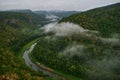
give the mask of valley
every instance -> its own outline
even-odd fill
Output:
[[[100,8],[94,10],[94,9],[83,13],[79,13],[62,19],[59,23],[52,23],[45,26],[44,25],[43,31],[46,35],[47,36],[43,36],[37,44],[31,54],[32,54],[32,58],[36,61],[49,67],[53,69],[55,69],[64,73],[67,74],[73,75],[79,78],[79,79],[88,80],[108,80],[119,79],[119,63],[120,65],[119,55],[120,49],[119,51],[120,46],[119,41],[120,43],[120,39],[119,34],[120,36],[119,29],[119,23],[113,24],[112,23],[110,27],[107,23],[104,23],[105,26],[100,26],[102,28],[99,28],[104,30],[102,30],[96,29],[99,27],[99,24],[97,22],[97,20],[95,20],[96,22],[97,23],[93,24],[93,22],[87,22],[86,17],[84,22],[83,20],[81,23],[81,24],[85,22],[87,23],[83,26],[79,24],[75,24],[73,23],[77,23],[78,19],[75,18],[79,16],[83,17],[84,15],[89,16],[91,12],[93,14],[91,15],[96,15],[97,10],[101,9],[101,12],[98,12],[98,14],[104,13],[104,15],[100,16],[102,15],[97,16],[97,17],[101,16],[100,22],[104,20],[101,19],[104,18],[108,20],[105,21],[111,22],[109,18],[107,19],[107,17],[105,18],[106,15],[109,15],[109,12],[113,12],[111,11],[114,10],[116,11],[111,14],[117,14],[119,4],[109,6]],[[114,21],[119,19],[118,17],[111,15],[110,15]],[[93,28],[89,26],[87,25],[95,26],[94,27]],[[83,18],[79,18],[79,19],[84,20]],[[73,21],[76,19],[76,22]],[[94,25],[97,24],[98,26],[96,26]],[[117,73],[113,73],[117,71]],[[94,16],[93,18],[90,19],[94,19]],[[75,80],[74,77],[73,80]],[[103,9],[103,13],[102,11]],[[110,33],[109,31],[110,29]]]
[[[120,78],[120,22],[120,17],[119,19],[120,11],[120,2],[115,4],[106,6],[82,12],[80,11],[47,11],[32,11],[28,9],[22,10],[18,10],[0,11],[0,80],[119,80]]]

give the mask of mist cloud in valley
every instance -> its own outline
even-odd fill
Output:
[[[119,78],[120,70],[119,65],[120,67],[120,61],[119,57],[116,56],[116,57],[105,58],[105,56],[103,59],[99,60],[93,59],[94,60],[89,60],[85,65],[85,67],[89,68],[88,69],[88,71],[86,71],[86,74],[89,79],[90,80],[118,80]]]
[[[78,55],[76,56],[84,54],[83,53],[84,45],[81,45],[73,44],[68,46],[63,50],[65,51],[60,52],[59,55],[60,56],[73,57],[74,55]]]
[[[80,61],[80,65],[84,66],[85,69],[86,67],[86,73],[85,71],[86,77],[90,80],[108,80],[106,79],[112,80],[116,78],[116,80],[119,79],[120,69],[120,54],[118,49],[114,49],[113,47],[117,45],[118,48],[120,46],[119,44],[120,42],[119,35],[114,35],[113,33],[113,36],[108,38],[104,38],[101,36],[95,36],[95,34],[99,34],[99,32],[98,31],[94,31],[85,29],[80,26],[79,25],[68,22],[67,23],[63,22],[64,23],[54,23],[46,25],[42,28],[44,31],[44,33],[48,33],[50,32],[54,33],[54,36],[46,36],[45,38],[46,40],[50,40],[52,39],[57,40],[57,38],[58,37],[54,38],[55,36],[64,37],[68,37],[75,36],[77,34],[79,36],[81,36],[81,34],[87,38],[89,37],[94,38],[98,38],[96,39],[100,41],[101,42],[96,45],[97,44],[87,44],[83,42],[84,43],[79,43],[75,41],[72,42],[62,50],[63,51],[58,52],[58,56],[64,56],[70,59],[71,60],[73,60],[74,55],[75,56],[80,59],[77,60],[81,60],[80,58],[84,59],[82,60],[83,62],[81,63]],[[103,47],[104,47],[100,52],[95,50],[97,46],[99,51]],[[97,55],[101,58],[97,58],[93,57],[93,55]],[[86,53],[84,52],[89,50],[88,49],[89,47],[90,51]],[[93,47],[91,49],[91,46],[95,46]],[[93,36],[95,37],[92,37]],[[98,52],[100,53],[97,53]]]
[[[64,22],[62,23],[55,23],[49,24],[45,26],[44,25],[44,29],[43,27],[45,33],[51,32],[55,33],[56,36],[71,36],[75,34],[80,34],[81,32],[81,34],[89,30],[86,30],[80,26],[79,25],[67,22],[66,23]]]
[[[68,22],[65,22],[61,23],[51,23],[47,25],[46,25],[42,28],[44,31],[44,33],[50,33],[48,32],[54,33],[55,36],[59,36],[66,37],[64,36],[68,37],[78,35],[82,35],[88,38],[88,37],[91,38],[89,37],[99,39],[100,41],[106,44],[106,43],[111,44],[119,44],[120,43],[120,39],[119,34],[112,34],[112,36],[107,38],[105,38],[101,36],[100,37],[100,33],[101,32],[92,30],[84,29],[83,27],[73,23]]]

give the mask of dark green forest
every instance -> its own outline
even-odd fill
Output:
[[[54,40],[50,40],[52,39],[46,40],[43,36],[40,40],[37,45],[34,49],[32,53],[32,57],[37,61],[56,70],[62,71],[64,73],[73,75],[77,77],[82,78],[86,80],[116,80],[120,79],[119,77],[120,71],[120,67],[119,69],[120,63],[120,58],[119,60],[120,53],[119,55],[120,49],[119,51],[120,45],[119,45],[114,44],[114,45],[107,43],[103,43],[101,40],[97,39],[91,39],[94,37],[90,37],[76,36],[75,37],[71,37],[71,41],[67,38],[69,37],[56,37],[58,38]],[[113,71],[114,72],[108,71],[106,69],[106,67],[110,68],[108,66],[111,66]],[[70,51],[65,51],[67,46],[69,47],[69,46],[71,47],[67,49]],[[81,46],[83,46],[84,45],[83,51],[82,49],[81,51]],[[75,48],[75,51],[70,50],[73,48]],[[112,66],[114,66],[114,64],[118,66],[114,67],[113,68]],[[118,60],[114,62],[114,60]],[[99,69],[102,68],[102,70]]]
[[[120,57],[119,59],[120,53],[120,43],[119,45],[120,39],[120,17],[119,19],[120,11],[120,3],[116,4],[100,8],[95,9],[80,13],[72,15],[63,19],[59,21],[59,23],[66,22],[71,22],[79,25],[86,29],[98,31],[100,32],[97,34],[92,33],[94,34],[88,33],[92,36],[88,36],[81,34],[77,34],[70,36],[56,36],[53,32],[53,35],[49,35],[41,37],[39,42],[38,42],[31,55],[34,60],[38,62],[56,70],[58,70],[64,73],[73,75],[77,77],[79,77],[79,79],[88,80],[119,80],[120,78]],[[112,35],[118,35],[117,37],[112,37]],[[117,38],[118,40],[118,42],[113,40]],[[70,79],[73,80],[75,79]]]
[[[38,37],[40,36],[38,35],[40,34],[36,33],[36,28],[38,27],[35,27],[31,21],[29,16],[23,13],[7,12],[0,12],[0,80],[7,80],[11,79],[14,80],[37,80],[35,79],[43,80],[45,76],[46,75],[44,75],[40,72],[41,73],[37,73],[26,66],[23,61],[20,61],[22,60],[18,58],[19,52],[22,48],[24,45]]]
[[[120,27],[119,29],[120,25],[120,3],[116,3],[118,4],[114,4],[112,5],[103,7],[90,10],[80,13],[78,13],[74,15],[72,15],[68,17],[64,18],[58,22],[72,22],[76,24],[78,24],[84,28],[87,29],[100,31],[102,36],[105,36],[106,37],[111,35],[111,33],[116,33],[120,34]]]
[[[54,71],[55,74],[57,71],[63,74],[61,75],[65,77],[68,75],[68,80],[120,80],[120,25],[120,3],[116,3],[118,4],[115,4],[90,10],[71,15],[72,16],[65,17],[60,20],[57,24],[61,24],[60,25],[56,25],[56,27],[53,27],[53,31],[49,32],[45,32],[45,30],[41,28],[41,27],[47,23],[43,23],[46,19],[44,17],[34,13],[28,10],[10,11],[0,11],[0,80],[57,80],[46,75],[39,71],[40,72],[36,72],[30,67],[26,66],[26,65],[21,55],[24,55],[21,52],[25,45],[37,39],[37,44],[29,56],[34,63],[39,63],[48,67]],[[69,26],[65,25],[62,25],[65,27],[73,29],[73,30],[72,34],[67,34],[61,37],[60,33],[65,34],[64,33],[60,27],[59,29],[57,26],[61,27],[62,22],[69,22]],[[74,33],[80,28],[75,29],[76,31],[74,32],[74,28],[68,27],[72,25],[70,23],[76,28],[78,25],[82,27],[86,30],[78,33]],[[57,28],[59,33],[59,35],[56,35],[57,33]],[[72,31],[68,29],[69,30],[65,33],[70,33],[68,31]],[[77,24],[77,25],[73,25],[73,24]],[[61,32],[59,32],[60,29],[61,31]],[[37,26],[40,25],[42,26]]]

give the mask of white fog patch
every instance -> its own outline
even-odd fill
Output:
[[[51,42],[49,41],[53,41],[57,40],[57,37],[51,36],[47,36],[43,38],[46,39],[44,40]]]
[[[42,29],[43,29],[45,33],[51,32],[51,30],[53,27],[54,26],[58,23],[51,23],[49,24],[48,24],[41,28]]]
[[[96,38],[100,40],[104,43],[106,44],[107,43],[114,44],[112,45],[119,43],[120,43],[120,41],[119,34],[112,34],[110,38],[106,38],[100,37],[99,32],[100,31],[97,31],[85,29],[78,25],[73,23],[67,22],[59,23],[55,22],[57,23],[53,23],[46,25],[42,28],[44,31],[44,33],[49,33],[50,32],[54,33],[55,36],[64,36],[62,37],[67,36],[73,36],[77,34],[83,35],[83,36]]]
[[[45,40],[49,40],[53,37],[49,36],[45,36],[44,40],[45,38]]]
[[[100,38],[100,40],[104,43],[119,43],[120,41],[120,39],[116,38]]]
[[[58,23],[54,23],[50,24],[47,25],[43,28],[45,33],[51,32],[55,33],[56,36],[70,36],[76,34],[83,33],[87,31],[89,31],[76,24],[71,23],[67,22],[66,23],[64,22],[59,24]]]
[[[119,38],[120,40],[120,35],[117,33],[111,34],[111,37],[114,38]]]
[[[50,14],[48,16],[47,14],[45,18],[48,19],[56,19],[60,18],[54,15]]]
[[[59,53],[60,57],[62,54],[63,56],[72,57],[75,55],[81,55],[83,53],[84,45],[69,45],[69,46],[65,48],[65,50]]]
[[[93,79],[94,76],[94,80],[96,77],[98,80],[98,76],[100,79],[102,76],[103,80],[105,77],[109,78],[113,77],[114,73],[112,72],[117,68],[119,68],[120,62],[118,57],[116,57],[108,59],[104,58],[101,60],[92,60],[88,61],[88,64],[87,62],[85,66],[90,68],[91,69],[87,71],[86,74],[87,74],[89,78]]]

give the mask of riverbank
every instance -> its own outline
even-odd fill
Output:
[[[28,44],[25,45],[19,52],[18,58],[24,63],[24,65],[26,65],[25,60],[23,59],[23,55],[25,51],[29,50],[30,48],[34,43],[38,42],[40,40],[40,38],[38,38],[28,43]],[[72,76],[72,75],[66,74],[61,72],[57,70],[54,70],[52,69],[53,70],[52,73],[55,74],[61,77],[60,78],[63,78],[62,80],[83,80],[79,78],[78,77]],[[29,58],[29,57],[32,63],[33,63],[33,65],[38,65],[36,64],[36,60],[31,56],[31,54],[28,55]],[[32,69],[32,66],[29,66],[29,68],[31,68]],[[50,80],[54,80],[54,79],[50,78]],[[48,69],[49,67],[47,67]],[[59,80],[58,78],[57,80]],[[43,73],[43,70],[42,70]],[[49,80],[49,79],[46,79]],[[37,66],[38,67],[38,66]],[[40,66],[39,66],[40,67]],[[35,70],[35,69],[34,70]],[[40,70],[41,71],[41,70]],[[48,72],[48,71],[47,71]],[[46,72],[45,72],[46,73]],[[50,75],[49,75],[50,76]],[[63,77],[64,77],[64,78]],[[55,79],[56,80],[56,79]],[[60,79],[61,80],[61,79]]]
[[[29,54],[30,58],[32,61],[33,62],[36,64],[41,68],[45,70],[51,71],[50,72],[58,75],[62,78],[62,77],[66,79],[62,79],[62,80],[83,80],[79,78],[71,75],[69,74],[64,73],[60,71],[52,69],[52,68],[47,67],[47,66],[37,62],[32,56],[33,55]],[[44,66],[44,67],[43,68],[43,66]],[[60,79],[60,80],[61,80],[61,79]]]
[[[37,62],[37,60],[34,58],[34,56],[32,56],[32,53],[29,54],[29,58],[30,58],[30,60],[35,64],[38,65],[41,68],[45,70],[46,70],[54,74],[56,74],[61,77],[60,78],[65,78],[65,79],[62,79],[62,80],[83,80],[79,78],[69,74],[67,74],[57,70],[54,70],[54,69],[47,67],[47,65],[44,64],[44,63]],[[60,80],[61,80],[61,79]]]
[[[25,51],[29,49],[31,45],[38,41],[40,38],[38,38],[26,44],[18,53],[18,57],[24,64],[25,62],[23,58],[23,55]]]

